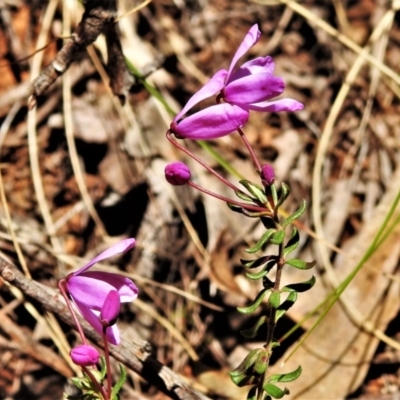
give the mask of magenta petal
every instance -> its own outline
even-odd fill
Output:
[[[116,321],[120,312],[120,296],[116,290],[111,290],[108,294],[101,309],[100,316],[101,321],[103,326],[107,325],[108,326],[114,325]]]
[[[287,98],[283,98],[285,99],[280,99],[275,101],[250,104],[246,107],[250,110],[269,112],[294,111],[298,111],[304,108],[303,104],[293,99]]]
[[[186,118],[181,121],[175,126],[174,133],[179,137],[184,138],[202,140],[218,138],[229,134],[241,127],[248,121],[249,113],[240,107],[224,103],[209,107]]]
[[[102,335],[103,331],[102,325],[100,321],[99,313],[96,313],[84,304],[77,300],[73,299],[75,304],[80,312],[84,318],[98,333]],[[117,346],[120,342],[120,335],[118,327],[114,325],[106,329],[106,333],[107,341]]]
[[[78,301],[95,310],[100,310],[108,293],[112,290],[116,290],[119,294],[121,302],[130,302],[137,298],[138,290],[131,280],[123,276],[115,274],[103,272],[90,271],[79,275],[70,277],[67,281],[68,292],[73,299]]]
[[[229,82],[226,82],[226,84],[235,80],[249,75],[253,75],[257,74],[266,73],[273,75],[273,73],[275,68],[275,64],[272,57],[268,56],[264,57],[260,57],[247,62],[240,66],[236,71],[232,73],[229,79]]]
[[[257,23],[251,27],[235,54],[231,62],[228,73],[227,81],[229,81],[233,70],[235,66],[238,61],[253,45],[257,43],[261,35],[261,33],[258,28],[258,27]]]
[[[246,106],[251,103],[256,103],[270,99],[279,95],[283,92],[285,86],[283,80],[279,77],[271,75],[267,73],[261,73],[263,74],[250,75],[240,79],[230,82],[226,87],[224,91],[224,96],[225,100],[233,104]]]
[[[139,291],[136,285],[128,278],[121,275],[112,273],[96,271],[90,271],[83,274],[83,276],[89,277],[99,281],[105,282],[110,285],[117,291],[120,297],[120,301],[121,303],[134,301],[138,296]]]
[[[80,274],[88,269],[96,263],[105,259],[109,258],[118,254],[123,253],[129,250],[135,246],[135,238],[130,238],[121,241],[111,247],[103,252],[81,268],[73,273],[74,276]]]
[[[214,95],[220,92],[223,88],[225,83],[225,79],[227,75],[227,70],[223,69],[214,74],[214,75],[204,86],[191,97],[183,109],[175,116],[174,121],[178,121],[183,116],[195,105],[201,101]]]

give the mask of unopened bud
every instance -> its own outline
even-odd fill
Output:
[[[190,170],[188,166],[181,162],[173,162],[175,163],[168,164],[165,168],[165,178],[170,184],[175,186],[184,185],[190,180],[191,176]]]
[[[269,186],[273,184],[275,180],[275,175],[274,170],[272,166],[268,164],[265,164],[261,169],[261,176],[262,184],[265,186]]]
[[[98,351],[93,347],[89,345],[79,345],[71,350],[70,355],[72,360],[76,365],[81,366],[88,366],[95,365],[99,361],[100,355]]]

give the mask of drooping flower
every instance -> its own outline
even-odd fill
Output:
[[[191,177],[191,173],[189,167],[185,164],[181,162],[174,162],[169,164],[165,168],[165,177],[167,181],[172,185],[176,186],[185,185],[189,181]]]
[[[235,70],[235,67],[239,60],[260,38],[261,33],[256,23],[250,29],[235,54],[228,70],[223,69],[219,71],[196,93],[192,96],[179,114],[175,117],[171,127],[171,131],[181,137],[192,139],[210,139],[224,136],[231,133],[242,126],[247,122],[249,110],[274,112],[287,111],[296,111],[302,109],[303,105],[298,101],[288,98],[270,100],[283,93],[285,85],[283,79],[274,75],[275,65],[271,56],[260,57],[245,63]],[[221,104],[205,109],[179,121],[190,109],[203,100],[216,95],[224,100],[226,104]],[[231,124],[227,122],[233,118]]]
[[[103,308],[110,292],[115,290],[118,294],[120,303],[130,302],[136,299],[138,294],[138,290],[135,284],[129,279],[121,275],[111,273],[96,271],[86,271],[96,263],[108,258],[126,252],[135,246],[135,239],[132,238],[121,241],[103,252],[80,269],[70,274],[66,279],[66,289],[78,309],[82,315],[87,321],[98,333],[102,334],[103,328],[100,318],[100,313]],[[106,331],[107,340],[113,344],[119,344],[120,340],[120,335],[117,325],[113,325]]]
[[[81,366],[90,366],[95,365],[99,361],[100,355],[98,351],[93,346],[87,345],[80,345],[75,347],[70,351],[70,355],[72,360],[76,365]]]

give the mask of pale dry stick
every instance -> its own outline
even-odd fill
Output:
[[[115,19],[115,22],[117,22],[121,19],[130,15],[137,12],[151,3],[152,0],[145,0],[145,1],[132,9],[123,14]]]
[[[321,215],[321,196],[322,184],[321,179],[323,166],[335,123],[341,109],[343,103],[351,87],[365,61],[365,57],[360,54],[350,70],[333,104],[322,134],[315,161],[313,175],[312,210],[316,234],[323,239],[324,236]],[[371,326],[373,324],[368,321],[364,322],[362,317],[355,309],[350,307],[339,298],[339,300],[345,312],[357,326],[362,327],[369,332],[373,334],[385,343],[392,345],[394,344],[393,340]],[[388,10],[371,35],[369,43],[363,50],[363,52],[369,51],[371,44],[377,41],[392,23],[395,15],[396,8],[393,6],[392,10]],[[337,278],[329,259],[326,249],[322,243],[318,241],[318,245],[325,269],[330,280],[331,286],[334,288],[338,286]]]
[[[286,28],[292,18],[293,14],[293,10],[290,8],[286,6],[278,23],[277,26],[268,42],[265,49],[265,54],[271,54],[272,51],[278,46],[281,41]]]
[[[339,25],[344,32],[347,33],[350,27],[349,21],[348,21],[345,8],[344,7],[343,2],[340,0],[332,0],[333,5],[335,9],[336,15]]]
[[[190,357],[194,361],[198,361],[199,357],[191,345],[188,341],[176,327],[167,319],[162,316],[156,311],[155,311],[153,307],[143,302],[139,299],[135,299],[135,305],[147,314],[153,318],[171,334],[177,341],[181,343],[182,346],[186,351]]]
[[[46,199],[40,172],[36,125],[36,108],[28,113],[28,140],[29,154],[32,177],[33,184],[38,203],[45,225],[48,234],[55,253],[62,253],[62,245],[57,237],[50,211]],[[46,320],[50,336],[68,362],[69,357],[65,349],[70,348],[64,336],[59,337],[58,333],[62,331],[53,315],[46,315]],[[51,0],[45,12],[41,29],[37,42],[37,48],[41,48],[45,45],[47,36],[58,4],[58,0]],[[37,52],[33,58],[31,69],[31,79],[39,74],[43,56],[43,52]]]
[[[400,86],[400,75],[374,57],[346,36],[335,29],[325,21],[314,14],[295,0],[277,0],[281,4],[285,4],[292,8],[297,13],[310,21],[310,23],[322,29],[327,33],[336,39],[351,50],[366,60],[381,71],[382,73],[390,78]],[[394,12],[400,9],[400,4],[399,0],[394,0],[392,8]],[[265,5],[270,5],[272,1],[266,0],[252,0],[250,1]]]
[[[64,119],[66,139],[72,167],[82,199],[89,213],[96,225],[99,236],[103,236],[107,240],[108,234],[95,208],[87,188],[80,164],[75,142],[74,137],[74,131],[72,113],[71,82],[70,70],[67,70],[62,77],[63,83],[62,94],[63,92],[63,103]],[[70,6],[67,0],[63,0],[63,36],[66,37],[70,36],[71,32],[71,25]]]
[[[350,149],[343,162],[342,170],[340,175],[344,174],[347,167],[350,167],[351,162],[363,140],[368,123],[371,115],[373,104],[373,100],[376,94],[381,75],[379,70],[372,68],[371,75],[371,81],[369,89],[367,101],[363,111],[363,113],[361,121],[357,131],[355,142]],[[376,58],[381,61],[384,59],[389,37],[389,32],[393,23],[393,19],[386,27],[380,39],[375,45],[379,47],[376,50]],[[368,146],[364,145],[357,159],[356,166],[353,171],[351,181],[349,185],[350,187],[354,187],[362,168],[362,162],[366,154]]]
[[[16,115],[20,109],[22,105],[22,101],[18,99],[12,106],[7,115],[3,121],[0,127],[0,153],[1,155],[1,150],[6,136],[13,121]]]

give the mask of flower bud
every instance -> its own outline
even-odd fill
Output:
[[[81,366],[88,366],[95,365],[99,361],[100,355],[98,351],[93,347],[89,345],[79,345],[71,350],[70,355],[72,360],[76,365]]]
[[[275,180],[275,175],[274,170],[272,166],[268,164],[264,164],[266,165],[262,166],[260,175],[261,175],[262,184],[265,186],[269,186],[273,184]]]
[[[191,177],[190,170],[188,166],[181,162],[173,162],[175,163],[168,164],[165,168],[165,178],[170,184],[175,186],[184,185],[188,182]]]

